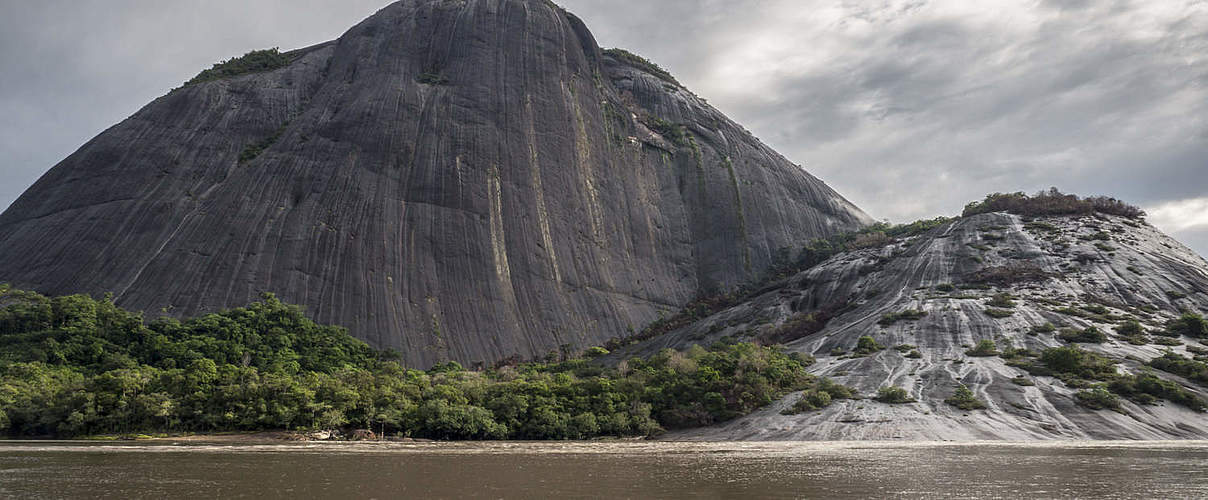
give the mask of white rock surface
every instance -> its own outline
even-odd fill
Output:
[[[800,396],[793,394],[763,410],[720,426],[670,434],[671,439],[825,440],[1132,439],[1208,438],[1208,416],[1168,402],[1143,406],[1124,401],[1124,413],[1090,410],[1074,404],[1074,391],[1052,377],[1034,377],[996,357],[969,357],[964,351],[984,339],[1037,350],[1066,344],[1053,333],[1034,334],[1031,327],[1047,323],[1079,329],[1094,325],[1109,335],[1108,343],[1079,345],[1120,360],[1119,370],[1134,371],[1169,347],[1150,344],[1136,347],[1113,335],[1117,322],[1095,322],[1055,311],[1064,307],[1103,304],[1113,315],[1135,317],[1149,329],[1158,329],[1185,310],[1204,311],[1208,302],[1208,262],[1149,225],[1115,217],[1060,217],[1037,219],[1030,226],[1013,214],[986,214],[958,220],[888,247],[844,253],[769,288],[757,297],[679,330],[624,350],[621,355],[654,352],[661,348],[710,343],[726,335],[754,339],[793,316],[850,298],[854,306],[828,323],[820,332],[786,342],[789,349],[814,355],[818,360],[811,370],[871,395],[881,386],[894,385],[907,389],[919,402],[892,406],[871,400],[838,401],[821,411],[789,416],[779,414]],[[1005,267],[1038,269],[1055,277],[982,289],[968,289],[978,272]],[[965,413],[942,402],[962,382],[990,407]],[[830,355],[833,348],[850,351],[864,334],[889,348],[863,358]],[[985,313],[989,297],[1002,291],[1016,296],[1010,317],[995,319]],[[885,314],[909,309],[928,311],[924,318],[882,326],[877,323]],[[905,344],[918,346],[920,359],[911,359],[891,347]],[[1160,376],[1177,381],[1203,397],[1205,388],[1160,371]],[[1010,381],[1021,374],[1034,381],[1036,386],[1019,386]],[[951,293],[936,290],[942,284],[958,285]],[[1086,239],[1103,231],[1111,241]],[[1184,345],[1170,349],[1190,357]],[[1192,339],[1182,338],[1183,344],[1200,345]]]

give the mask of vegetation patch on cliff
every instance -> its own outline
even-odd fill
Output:
[[[285,54],[280,53],[278,48],[254,50],[244,55],[216,63],[209,69],[204,70],[184,84],[186,86],[216,80],[229,78],[245,74],[259,72],[275,70],[286,66],[291,62],[291,58]]]
[[[889,326],[901,321],[913,321],[918,320],[926,316],[928,312],[919,310],[910,309],[899,312],[889,313],[882,316],[878,323],[883,326]]]
[[[259,157],[263,152],[277,142],[290,123],[288,121],[284,123],[271,135],[253,143],[247,145],[242,151],[239,157],[239,163],[244,164],[252,161]]]
[[[948,404],[962,410],[969,411],[979,409],[983,409],[987,407],[986,403],[977,398],[972,391],[965,384],[959,384],[955,390],[953,395],[943,401]]]
[[[603,50],[604,54],[617,60],[646,72],[662,80],[677,86],[682,86],[669,72],[653,62],[643,57],[623,49],[617,48]]]
[[[785,415],[794,415],[819,410],[828,406],[835,400],[850,399],[856,399],[857,397],[855,389],[837,383],[826,377],[815,380],[811,387],[802,391],[801,397],[790,407],[780,412]]]
[[[985,213],[1003,212],[1032,217],[1048,216],[1091,215],[1098,213],[1121,216],[1132,219],[1139,219],[1145,217],[1145,212],[1139,208],[1114,198],[1099,196],[1083,198],[1076,195],[1062,193],[1054,187],[1047,191],[1042,191],[1030,196],[1023,192],[1009,193],[992,193],[980,202],[973,202],[967,205],[962,213],[964,217]]]
[[[880,388],[874,398],[876,401],[888,404],[904,404],[918,402],[915,398],[911,397],[908,391],[903,388],[895,386],[886,386]]]
[[[1208,404],[1174,381],[1164,379],[1149,371],[1132,374],[1121,373],[1116,369],[1117,362],[1103,355],[1084,350],[1074,345],[1043,350],[1038,360],[1014,360],[1007,364],[1023,368],[1034,375],[1043,376],[1054,376],[1071,388],[1082,389],[1075,398],[1079,404],[1092,409],[1110,409],[1120,411],[1119,397],[1126,398],[1138,404],[1155,404],[1163,399],[1199,412],[1208,411]],[[1158,369],[1186,370],[1178,365],[1180,360],[1169,356],[1152,361]]]

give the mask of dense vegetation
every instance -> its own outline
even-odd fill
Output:
[[[1199,314],[1189,312],[1184,314],[1179,318],[1169,321],[1166,326],[1166,330],[1161,334],[1169,336],[1178,336],[1183,335],[1194,338],[1208,338],[1208,322]]]
[[[959,384],[955,390],[953,395],[943,401],[948,404],[962,410],[968,411],[987,408],[986,403],[976,398],[975,394],[965,384]]]
[[[1041,191],[1031,197],[1023,192],[1009,193],[992,193],[980,202],[972,202],[965,207],[962,216],[966,217],[978,214],[996,212],[1006,212],[1018,215],[1036,217],[1045,216],[1090,215],[1097,213],[1121,216],[1134,219],[1142,218],[1147,214],[1141,209],[1114,198],[1100,196],[1081,198],[1077,195],[1060,193],[1055,187],[1047,191]]]
[[[862,357],[872,355],[885,349],[885,347],[877,342],[872,336],[862,336],[858,338],[856,347],[852,352],[852,357]]]
[[[1107,336],[1098,328],[1094,326],[1090,326],[1081,330],[1070,328],[1062,329],[1058,336],[1061,340],[1071,343],[1103,343],[1107,341]]]
[[[886,386],[880,388],[874,398],[877,401],[888,404],[900,404],[913,403],[917,401],[915,398],[911,397],[908,391],[903,388],[895,386]]]
[[[401,367],[390,353],[377,352],[337,327],[314,324],[295,307],[268,295],[250,306],[184,320],[162,319],[148,323],[139,315],[86,296],[48,297],[0,286],[0,427],[10,434],[67,436],[103,433],[338,428],[369,428],[386,434],[443,439],[556,439],[649,435],[668,429],[707,425],[745,414],[790,392],[815,387],[816,379],[806,373],[810,358],[752,344],[718,344],[707,350],[697,346],[685,352],[665,351],[648,359],[633,358],[612,369],[583,359],[509,365],[486,371],[466,371],[452,361],[423,371]]]
[[[884,326],[889,326],[901,321],[915,321],[927,316],[928,312],[919,310],[909,309],[903,311],[885,314],[878,320],[878,324]]]
[[[204,70],[184,84],[187,86],[209,81],[223,79],[250,73],[274,70],[288,65],[291,61],[290,57],[279,52],[277,48],[261,50],[254,50],[242,56],[229,59],[215,64],[209,69]]]
[[[976,346],[966,351],[965,354],[972,357],[988,357],[997,356],[1001,354],[997,347],[996,343],[992,340],[988,339],[984,339],[979,341]]]
[[[828,406],[835,400],[850,399],[855,399],[859,397],[853,388],[836,383],[828,378],[820,378],[815,381],[812,386],[802,391],[801,396],[792,406],[780,412],[786,415],[793,415],[822,409]]]
[[[1148,362],[1148,365],[1159,370],[1178,375],[1201,384],[1208,384],[1208,364],[1198,360],[1189,359],[1172,351],[1167,350],[1161,357],[1155,358]]]
[[[1109,409],[1120,411],[1119,397],[1126,398],[1138,404],[1154,404],[1162,399],[1201,412],[1208,410],[1208,404],[1177,383],[1161,378],[1149,371],[1132,374],[1120,373],[1116,368],[1116,361],[1102,355],[1081,349],[1077,345],[1045,349],[1036,360],[1018,359],[1007,363],[1025,369],[1034,375],[1053,376],[1061,380],[1069,387],[1082,390],[1075,397],[1077,403],[1092,409]],[[1151,366],[1174,373],[1193,373],[1196,367],[1184,362],[1191,361],[1174,354],[1169,354],[1151,361]]]

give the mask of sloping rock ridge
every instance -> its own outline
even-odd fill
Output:
[[[467,363],[541,355],[563,345],[585,347],[640,327],[706,289],[731,287],[761,273],[781,247],[869,224],[870,218],[820,181],[772,150],[656,68],[625,53],[602,51],[581,21],[545,0],[405,0],[386,7],[333,42],[285,54],[289,64],[276,69],[188,85],[157,100],[92,140],[47,173],[0,217],[0,280],[49,294],[113,292],[119,305],[155,314],[190,315],[244,304],[266,291],[306,307],[315,320],[346,326],[352,334],[378,347],[398,349],[412,366],[452,359]]]
[[[1024,369],[1044,349],[1071,346],[1110,358],[1118,375],[1150,373],[1208,401],[1208,377],[1192,379],[1145,365],[1169,351],[1190,360],[1208,354],[1203,338],[1161,336],[1169,322],[1187,313],[1208,312],[1208,261],[1144,222],[1114,216],[1022,218],[1012,214],[992,213],[960,218],[917,236],[899,239],[886,246],[843,253],[759,291],[753,298],[662,336],[627,347],[615,355],[650,354],[661,349],[705,345],[726,337],[784,342],[789,350],[812,354],[818,361],[811,370],[870,396],[887,386],[901,387],[917,403],[887,404],[872,399],[836,400],[821,410],[785,415],[802,395],[794,394],[758,412],[720,426],[669,435],[673,439],[822,440],[1137,439],[1208,438],[1208,414],[1170,401],[1136,401],[1121,396],[1119,412],[1077,404],[1085,382]],[[987,408],[965,411],[945,402],[961,383]],[[790,321],[822,313],[834,316],[820,328],[792,328]],[[864,354],[854,352],[862,336],[870,336],[885,349]],[[973,352],[983,341],[994,341],[994,352]],[[1125,330],[1129,320],[1137,321],[1144,332]],[[1028,349],[1030,355],[1007,356],[1011,349]],[[1083,338],[1092,326],[1102,337]]]

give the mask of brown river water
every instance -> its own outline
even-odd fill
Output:
[[[881,442],[807,443],[554,442],[450,443],[279,443],[247,444],[144,442],[127,443],[0,441],[0,498],[664,498],[1208,498],[1208,442],[913,443]]]

